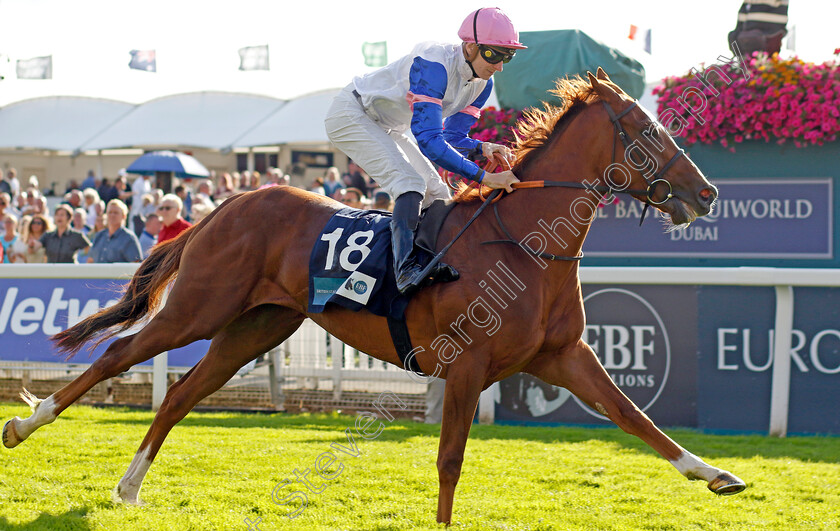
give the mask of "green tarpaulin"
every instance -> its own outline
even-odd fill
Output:
[[[553,30],[555,31],[520,32],[520,39],[529,49],[519,51],[511,62],[505,65],[503,71],[494,75],[495,89],[500,105],[505,108],[523,109],[527,107],[542,106],[541,102],[558,103],[557,99],[546,91],[553,88],[555,79],[578,74],[585,76],[587,70],[595,73],[600,65],[613,81],[634,98],[639,98],[643,93],[645,82],[644,67],[637,61],[612,48],[598,42],[580,30]]]

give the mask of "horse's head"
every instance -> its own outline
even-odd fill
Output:
[[[685,224],[709,213],[717,196],[717,189],[709,183],[700,170],[676,144],[664,127],[635,101],[610,80],[606,73],[599,67],[596,76],[588,72],[590,84],[603,103],[603,112],[612,121],[611,136],[612,164],[605,169],[604,176],[607,185],[618,190],[647,190],[647,194],[633,193],[634,197],[650,204],[669,215],[675,225]]]

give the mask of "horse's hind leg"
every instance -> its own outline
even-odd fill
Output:
[[[236,293],[221,294],[218,299],[229,301],[227,315],[222,308],[205,304],[203,298],[198,298],[185,287],[179,293],[177,282],[165,306],[139,333],[115,340],[98,359],[81,375],[46,399],[41,400],[24,390],[21,396],[33,409],[33,414],[27,419],[14,418],[6,423],[3,430],[3,445],[12,449],[32,434],[36,429],[55,420],[59,414],[101,381],[114,377],[162,352],[187,345],[199,339],[211,337],[230,320],[234,318]]]
[[[581,340],[577,344],[558,353],[543,353],[523,370],[550,384],[564,387],[593,408],[609,418],[624,431],[640,438],[669,461],[679,471],[690,480],[705,480],[710,490],[718,494],[736,494],[746,488],[745,482],[730,473],[709,465],[680,446],[658,428],[613,382],[590,347]]]
[[[222,330],[212,341],[207,355],[193,368],[169,389],[159,411],[156,416],[128,469],[114,492],[122,501],[135,504],[139,502],[138,495],[144,477],[170,430],[201,400],[221,387],[245,364],[284,341],[300,326],[305,317],[292,310],[272,305],[263,305],[248,311]]]

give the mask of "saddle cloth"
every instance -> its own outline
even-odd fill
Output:
[[[309,265],[309,291],[308,312],[321,313],[329,302],[354,311],[364,307],[376,315],[388,317],[402,318],[409,299],[399,293],[396,287],[391,246],[390,228],[391,212],[353,209],[348,207],[337,211],[330,219],[312,249]],[[419,262],[424,266],[432,259],[438,231],[452,207],[436,200],[424,213],[416,240],[415,253]]]

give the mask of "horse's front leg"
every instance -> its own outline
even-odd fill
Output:
[[[690,480],[706,480],[709,489],[717,494],[737,494],[746,488],[745,483],[731,473],[709,465],[680,446],[658,428],[613,382],[590,347],[582,341],[558,352],[542,353],[522,371],[537,377],[550,384],[566,388],[591,407],[609,418],[624,431],[640,438],[665,458],[681,473]]]
[[[441,431],[437,464],[439,475],[439,490],[437,522],[450,525],[455,491],[460,475],[466,443],[478,403],[479,397],[485,382],[485,367],[470,360],[461,359],[449,367],[446,376]]]

